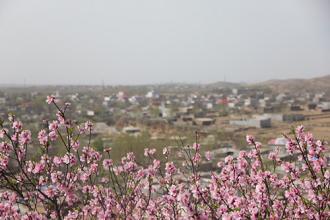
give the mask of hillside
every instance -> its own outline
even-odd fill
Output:
[[[284,92],[296,93],[303,92],[330,92],[330,75],[308,79],[296,79],[274,80],[269,80],[261,83],[255,84],[254,85],[269,87],[271,89],[275,92],[281,91]]]

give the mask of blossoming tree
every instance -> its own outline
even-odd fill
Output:
[[[330,176],[329,165],[325,153],[325,143],[317,140],[300,125],[292,135],[284,136],[288,139],[287,153],[298,155],[297,159],[290,162],[280,160],[277,150],[270,153],[267,158],[262,156],[260,150],[261,144],[251,136],[247,136],[247,143],[254,148],[249,151],[241,151],[236,159],[230,155],[217,164],[218,168],[210,174],[211,178],[203,179],[198,170],[203,157],[207,160],[217,160],[208,152],[201,156],[200,144],[196,143],[191,146],[182,148],[181,156],[185,164],[179,166],[169,148],[162,150],[166,161],[162,163],[155,155],[155,149],[145,149],[144,154],[148,163],[143,165],[139,164],[132,153],[129,153],[116,164],[111,158],[111,149],[107,148],[103,154],[95,151],[91,145],[92,123],[79,124],[66,117],[70,104],[66,103],[61,107],[54,96],[49,96],[46,101],[57,108],[56,120],[49,123],[47,128],[40,131],[37,138],[39,143],[32,143],[31,131],[24,129],[22,123],[14,116],[8,117],[8,122],[1,121],[0,142],[0,219],[294,219],[330,219]],[[61,142],[65,149],[65,153],[61,155],[53,155],[49,152],[55,142]],[[28,151],[34,151],[38,146],[42,153],[40,158],[32,159]],[[89,141],[85,146],[80,146],[79,139],[85,135]]]

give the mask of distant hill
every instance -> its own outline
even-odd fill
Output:
[[[260,83],[255,84],[253,85],[259,86],[263,86],[268,87],[275,92],[280,92],[278,91],[295,93],[304,92],[330,92],[330,74],[325,76],[308,79],[296,79],[274,80],[270,80]]]
[[[121,91],[129,92],[131,94],[140,94],[142,95],[151,90],[155,90],[161,93],[191,93],[200,91],[205,92],[211,92],[221,88],[230,89],[235,88],[246,87],[264,89],[270,90],[274,92],[288,92],[294,94],[308,92],[325,92],[330,94],[330,75],[308,79],[285,79],[277,80],[279,79],[270,80],[258,83],[239,83],[219,81],[212,83],[163,83],[157,84],[135,85],[61,85],[32,85],[0,84],[0,90],[5,91],[8,93],[27,92],[32,92],[36,91],[47,94],[56,92],[57,91],[61,91],[61,93],[73,93],[78,92],[80,93],[89,92],[109,94],[115,93]]]
[[[237,83],[229,82],[218,81],[218,82],[206,84],[207,87],[216,88],[234,88],[241,87],[242,85],[241,83]]]

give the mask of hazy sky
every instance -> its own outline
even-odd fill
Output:
[[[28,84],[101,84],[102,80],[107,84],[131,84],[177,82],[203,82],[222,81],[226,75],[226,81],[243,82],[250,82],[276,78],[311,77],[330,74],[330,0],[324,0],[162,0],[19,0],[0,0],[0,84],[9,83],[23,84],[24,80]]]

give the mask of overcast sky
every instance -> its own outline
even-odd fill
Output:
[[[179,82],[193,82],[202,83],[226,80],[236,82],[251,82],[277,78],[305,78],[330,74],[330,0],[324,0],[196,0],[62,0],[0,0],[0,84],[81,84],[119,84],[133,84]]]

